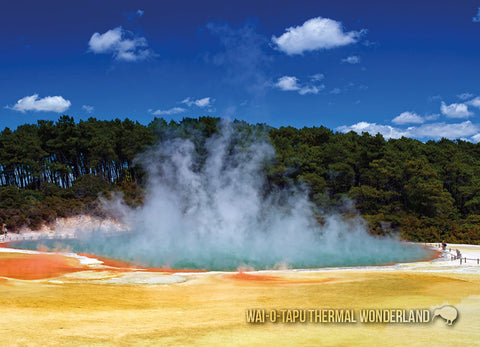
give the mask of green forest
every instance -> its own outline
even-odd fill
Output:
[[[368,223],[371,233],[379,235],[394,233],[407,240],[426,242],[442,241],[480,244],[480,145],[460,140],[453,141],[445,139],[425,143],[409,138],[385,140],[380,134],[337,133],[324,127],[314,127],[298,129],[291,127],[274,128],[264,124],[251,124],[241,121],[233,121],[237,128],[269,139],[277,154],[265,171],[266,190],[294,184],[308,187],[310,200],[323,211],[336,210],[348,215],[357,210]],[[77,122],[71,117],[63,115],[56,122],[42,120],[34,124],[24,124],[13,131],[6,127],[0,134],[0,223],[6,223],[9,230],[16,231],[25,225],[36,230],[44,223],[52,223],[56,218],[88,213],[102,215],[101,209],[97,209],[99,196],[107,197],[114,192],[121,191],[128,205],[142,205],[146,175],[134,158],[154,144],[171,135],[188,137],[199,143],[218,132],[220,119],[211,117],[185,118],[178,122],[156,118],[147,126],[125,119],[108,121],[91,118]]]

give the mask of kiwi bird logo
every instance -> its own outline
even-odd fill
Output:
[[[445,305],[440,308],[435,309],[434,312],[433,318],[439,316],[444,319],[448,325],[452,325],[458,316],[458,312],[456,308],[452,306],[448,305]]]

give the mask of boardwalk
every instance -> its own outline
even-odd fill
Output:
[[[474,265],[480,265],[480,259],[477,254],[472,253],[463,251],[462,248],[463,245],[459,244],[452,244],[451,246],[446,248],[444,252],[444,256],[451,261],[457,263],[461,265],[463,264]],[[426,244],[441,250],[442,248],[441,244]],[[478,247],[480,250],[480,246],[471,246],[474,247]]]

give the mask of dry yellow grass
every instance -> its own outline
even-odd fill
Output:
[[[102,283],[102,278],[122,279],[122,272],[79,272],[53,278],[38,280],[26,280],[6,279],[0,282],[0,345],[39,345],[94,346],[125,345],[152,346],[185,345],[236,345],[240,346],[267,345],[347,346],[352,345],[379,346],[404,345],[421,346],[442,345],[451,342],[457,345],[476,345],[480,339],[480,276],[473,274],[394,272],[362,270],[348,271],[332,271],[315,272],[279,272],[255,279],[215,273],[186,275],[186,282],[165,285]],[[284,324],[280,323],[248,324],[245,318],[246,308],[303,308],[307,309],[330,308],[360,309],[365,308],[430,308],[447,304],[455,305],[461,314],[455,325],[449,328],[442,319],[437,319],[431,324],[322,324],[308,323]],[[170,275],[150,273],[152,277]]]

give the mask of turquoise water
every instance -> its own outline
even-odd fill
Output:
[[[375,265],[423,260],[429,257],[432,253],[422,247],[404,243],[393,239],[380,239],[372,238],[367,244],[353,246],[346,244],[342,250],[342,245],[330,250],[320,243],[289,251],[276,252],[275,249],[266,249],[259,253],[254,244],[236,245],[234,249],[207,244],[198,243],[195,247],[183,247],[181,243],[165,245],[160,244],[152,249],[152,243],[139,242],[135,234],[125,234],[113,236],[102,236],[98,235],[76,239],[53,239],[15,242],[9,245],[13,248],[35,250],[47,248],[52,251],[67,251],[77,253],[85,253],[113,259],[131,262],[139,266],[160,268],[167,267],[178,269],[217,270],[235,270],[241,267],[252,268],[256,270],[282,268],[314,268]]]

